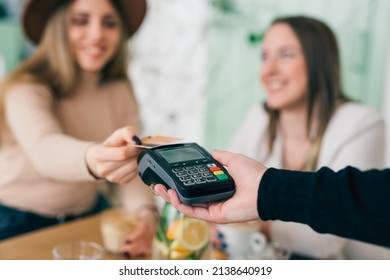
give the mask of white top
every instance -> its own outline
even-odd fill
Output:
[[[384,163],[385,135],[384,121],[378,113],[366,107],[350,102],[339,107],[331,119],[323,139],[318,162],[318,168],[327,166],[336,171],[350,165],[363,170],[373,168],[382,168]],[[390,258],[390,250],[356,241],[344,239],[334,235],[317,233],[307,225],[291,222],[273,221],[270,228],[271,239],[296,253],[319,259],[354,257],[363,259],[368,258]],[[262,107],[258,105],[251,110],[233,139],[229,147],[230,151],[240,153],[259,160],[269,167],[282,168],[282,141],[280,133],[276,136],[272,154],[267,157],[268,151],[267,137],[268,115]],[[353,256],[348,256],[348,251],[354,251]],[[362,248],[351,250],[347,248]]]

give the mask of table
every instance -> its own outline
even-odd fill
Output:
[[[84,240],[82,241],[93,241],[103,246],[103,241],[100,229],[100,224],[101,214],[97,214],[86,218],[62,224],[57,225],[28,233],[15,237],[0,241],[0,260],[53,260],[52,251],[53,247],[61,243]],[[103,260],[126,260],[126,258],[119,254],[104,253]],[[206,251],[202,259],[209,259],[210,257],[211,245]],[[158,259],[158,258],[153,251],[152,257],[146,258],[147,259],[153,258]]]
[[[102,237],[100,231],[100,215],[96,215],[90,217],[50,227],[22,235],[0,242],[0,259],[11,260],[52,260],[52,248],[56,245],[61,243],[81,240],[88,241],[92,241],[102,245]],[[110,260],[121,260],[125,259],[122,255],[114,255],[106,252],[103,259]]]

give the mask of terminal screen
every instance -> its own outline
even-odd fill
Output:
[[[158,152],[169,164],[174,163],[188,161],[203,159],[204,159],[204,157],[199,151],[195,149],[190,147],[185,148],[171,149],[159,151]]]

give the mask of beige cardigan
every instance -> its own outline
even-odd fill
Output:
[[[80,86],[73,96],[58,101],[54,100],[49,88],[44,85],[23,84],[13,87],[7,94],[5,102],[5,125],[1,132],[0,167],[1,172],[0,181],[0,203],[9,206],[50,216],[62,214],[76,214],[89,210],[94,203],[99,183],[88,172],[84,157],[87,147],[93,143],[102,141],[115,130],[126,125],[132,125],[136,127],[138,123],[138,117],[136,113],[136,105],[131,98],[130,92],[131,88],[124,82],[113,82],[102,85],[97,85],[97,77],[89,77],[84,79]]]

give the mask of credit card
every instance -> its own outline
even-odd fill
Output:
[[[159,135],[155,135],[157,136],[145,136],[141,138],[142,144],[130,144],[131,146],[148,149],[159,146],[163,145],[174,144],[179,143],[185,139],[183,138],[175,137]]]

